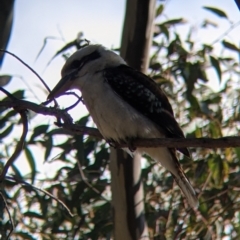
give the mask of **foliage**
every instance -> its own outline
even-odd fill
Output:
[[[24,147],[24,154],[31,168],[31,175],[23,176],[20,169],[13,165],[8,176],[1,185],[2,193],[5,198],[16,227],[13,235],[13,239],[109,239],[112,235],[113,224],[112,222],[110,182],[108,167],[109,161],[109,154],[108,145],[103,141],[98,141],[90,137],[69,135],[60,143],[56,143],[55,139],[62,135],[61,130],[44,123],[34,127],[29,135]],[[225,37],[219,39],[213,44],[206,43],[196,44],[191,28],[185,40],[178,31],[178,24],[186,24],[185,19],[179,18],[156,23],[157,30],[153,42],[153,55],[150,62],[149,73],[166,92],[172,103],[176,117],[181,124],[188,137],[203,137],[216,138],[228,135],[238,135],[239,107],[239,94],[240,90],[238,80],[239,68],[236,58],[239,53],[239,48]],[[240,149],[197,149],[191,149],[192,159],[179,155],[184,169],[199,195],[200,205],[196,211],[189,209],[185,200],[179,189],[174,182],[170,174],[147,158],[142,171],[145,194],[145,208],[149,229],[152,239],[202,239],[210,233],[214,239],[222,239],[225,235],[232,239],[238,239],[240,234],[239,218],[240,214],[240,201],[238,192],[240,188],[240,170],[239,165]],[[19,137],[13,132],[22,125],[15,111],[8,109],[1,109],[0,129],[1,158],[6,161],[9,157]],[[62,163],[52,177],[42,179],[36,168],[37,156],[32,149],[37,146],[45,155],[45,161]],[[0,214],[0,232],[4,240],[10,228],[9,217],[1,201]],[[74,216],[70,216],[60,203],[30,185],[33,184],[43,188],[66,204]],[[221,87],[213,90],[209,83],[213,75],[211,69],[215,71]],[[210,7],[204,7],[209,11],[227,20],[227,15],[224,11]],[[86,126],[90,119],[86,116],[79,119],[78,124]],[[24,90],[20,90],[14,94],[19,98],[24,98]],[[163,15],[164,9],[161,4],[157,10],[157,16]],[[56,55],[63,54],[69,48],[63,47]],[[214,50],[217,44],[221,44],[221,52]],[[204,19],[202,27],[206,27],[207,23]],[[53,159],[53,153],[60,153]],[[0,161],[1,169],[5,161]],[[73,43],[65,46],[73,47]]]

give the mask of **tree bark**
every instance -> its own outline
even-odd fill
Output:
[[[240,10],[240,0],[235,0],[235,2],[239,10]]]
[[[114,238],[117,240],[126,240],[149,239],[147,225],[144,213],[144,196],[141,178],[141,155],[135,155],[134,158],[120,150],[111,149],[110,164],[112,179],[112,192],[113,200],[114,222]],[[126,3],[126,12],[124,24],[120,54],[126,61],[132,67],[146,73],[149,63],[149,52],[152,41],[152,36],[153,22],[155,15],[155,10],[156,0],[128,0]]]
[[[13,17],[13,12],[14,0],[1,0],[0,3],[0,49],[6,49],[10,36],[11,31],[12,27]],[[1,66],[3,61],[4,53],[2,52],[0,52],[0,68]]]

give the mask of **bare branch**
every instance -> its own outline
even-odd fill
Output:
[[[104,196],[102,196],[101,192],[89,183],[87,178],[86,178],[84,173],[82,169],[82,167],[79,161],[77,161],[79,172],[81,176],[81,178],[86,185],[96,193],[100,196],[100,199],[101,197],[104,201],[109,202],[108,198],[107,200]]]
[[[72,109],[77,106],[79,102],[83,102],[83,98],[78,96],[76,93],[72,92],[67,92],[62,95],[72,95],[76,97],[78,99],[74,104],[67,108],[65,108],[65,111],[68,111]]]
[[[131,148],[138,147],[156,147],[163,146],[161,147],[180,148],[190,147],[211,148],[221,148],[240,147],[240,136],[228,136],[224,137],[215,139],[209,138],[169,138],[139,139],[135,139],[131,141],[133,142],[127,143],[123,142],[119,144],[114,142],[114,146],[117,148],[125,148],[131,146]],[[98,138],[103,138],[99,131],[97,129],[93,128],[79,126],[75,124],[62,124],[62,127],[70,133],[78,135],[83,135],[83,134]]]
[[[11,108],[11,107],[15,108],[16,106],[20,111],[20,109],[25,110],[27,109],[39,114],[53,116],[60,118],[66,123],[72,123],[72,119],[70,115],[64,110],[56,109],[58,108],[49,107],[49,108],[42,105],[38,105],[38,104],[23,100],[18,99],[17,101],[0,101],[0,106],[2,107],[6,107]]]
[[[14,100],[19,100],[15,97],[13,96],[15,95],[13,95],[6,90],[4,88],[0,87],[0,91],[1,91],[5,94],[11,99]]]
[[[64,123],[59,126],[62,127],[70,134],[77,135],[88,135],[95,138],[102,139],[103,139],[103,137],[99,131],[98,129],[89,127],[81,126],[76,124],[72,124]],[[121,146],[118,146],[114,145],[114,146],[119,147]]]
[[[3,52],[8,54],[12,56],[22,63],[22,64],[35,74],[42,83],[44,86],[48,91],[50,93],[51,91],[47,84],[46,83],[37,72],[26,63],[20,58],[14,54],[6,50],[2,49],[0,49],[0,52]],[[54,99],[55,106],[58,106],[58,104],[56,100]]]
[[[238,26],[240,25],[240,21],[239,21],[235,23],[230,26],[229,29],[228,29],[221,35],[217,38],[210,44],[211,46],[218,42],[226,36],[234,29]]]
[[[224,137],[215,139],[209,138],[166,138],[146,139],[137,139],[132,142],[133,146],[142,147],[160,147],[158,146],[173,148],[195,147],[206,148],[222,148],[239,147],[240,145],[240,137],[228,136],[229,137]],[[121,147],[126,147],[129,145],[125,144],[121,144]]]
[[[27,135],[28,129],[28,121],[27,117],[26,110],[19,110],[19,113],[21,116],[23,127],[23,131],[20,140],[18,142],[14,152],[12,155],[8,160],[4,166],[0,176],[0,182],[4,179],[6,175],[9,168],[20,154],[23,148],[24,143]]]
[[[33,69],[21,59],[19,57],[12,53],[6,50],[2,49],[0,49],[0,52],[4,52],[12,56],[22,63],[22,64],[32,71],[40,80],[45,87],[49,92],[51,92],[50,88],[48,86],[45,82],[35,70]]]
[[[158,146],[166,147],[179,148],[190,147],[213,148],[219,148],[240,147],[240,136],[226,136],[228,137],[217,138],[219,139],[203,138],[189,138],[185,139],[181,138],[169,138],[147,139],[136,139],[129,143],[120,143],[122,144],[114,143],[114,147],[120,148],[129,147],[131,144],[131,147],[160,147]],[[51,116],[61,119],[64,123],[56,123],[56,125],[63,128],[68,134],[81,135],[88,135],[99,139],[103,139],[103,137],[97,129],[78,125],[73,123],[71,116],[64,110],[59,109],[51,107],[47,107],[23,100],[18,100],[16,101],[0,101],[0,107],[16,108],[17,106],[18,111],[22,110],[27,109],[31,110],[39,114]]]
[[[27,185],[27,186],[43,193],[53,199],[61,205],[62,205],[65,210],[67,210],[68,214],[72,217],[74,217],[74,216],[70,209],[66,206],[64,202],[63,202],[58,198],[57,198],[47,191],[43,189],[39,188],[24,181],[15,177],[6,177],[6,179],[14,180],[15,181],[21,184]]]

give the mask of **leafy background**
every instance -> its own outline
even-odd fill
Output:
[[[5,198],[16,227],[12,239],[111,239],[113,227],[112,219],[109,162],[109,149],[106,143],[90,137],[66,135],[62,130],[55,127],[50,123],[39,124],[33,125],[27,139],[22,156],[26,158],[31,169],[29,174],[23,174],[17,165],[13,165],[7,177],[1,184],[1,191]],[[228,38],[227,31],[221,36],[216,36],[216,40],[211,43],[199,42],[193,26],[183,18],[163,20],[164,6],[160,4],[157,9],[156,24],[149,70],[149,75],[154,78],[161,88],[165,90],[173,106],[176,117],[181,124],[187,137],[204,137],[215,138],[232,135],[238,136],[239,120],[239,56],[240,50],[233,40]],[[240,152],[239,148],[218,149],[209,149],[191,148],[192,160],[179,155],[182,164],[199,197],[200,203],[199,209],[195,212],[189,209],[185,200],[169,173],[149,159],[145,159],[143,163],[142,176],[144,181],[145,207],[149,230],[152,238],[157,239],[201,239],[211,234],[213,239],[239,239],[240,231],[239,220],[240,216],[239,207],[240,174],[239,163]],[[10,109],[1,109],[0,132],[1,156],[0,168],[9,158],[19,138],[15,133],[22,126],[17,113]],[[44,176],[36,167],[37,157],[36,148],[44,153],[45,162],[58,163],[60,167],[50,175]],[[206,11],[211,12],[213,16],[226,21],[229,27],[229,31],[237,27],[240,22],[232,22],[229,13],[214,7],[204,7]],[[0,229],[4,240],[11,226],[8,215],[1,200],[0,213],[1,220]],[[204,18],[198,27],[200,31],[210,31],[214,28],[220,27],[218,23]],[[47,195],[36,187],[47,191],[66,204],[75,217],[71,217],[63,206]],[[76,120],[82,126],[93,125],[88,115]],[[70,49],[67,43],[58,54],[57,58],[68,56]],[[13,94],[22,100],[26,97],[26,89],[20,89]],[[8,76],[0,76],[1,87],[11,81],[10,72]],[[184,24],[188,26],[189,30],[187,36],[182,36],[179,27]],[[220,84],[212,86],[211,77],[215,73]],[[30,113],[30,121],[34,120],[37,116]]]

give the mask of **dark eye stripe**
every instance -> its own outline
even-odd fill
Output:
[[[81,64],[81,61],[79,60],[75,60],[70,64],[69,69],[72,69],[70,70],[78,68]]]
[[[96,50],[97,51],[95,51],[88,55],[84,56],[81,60],[83,62],[85,63],[83,65],[87,63],[88,62],[95,60],[101,57],[100,53]]]
[[[89,62],[97,59],[101,57],[101,56],[97,50],[95,51],[90,54],[85,56],[80,60],[75,60],[70,64],[69,69],[76,69],[80,70],[85,64]]]

